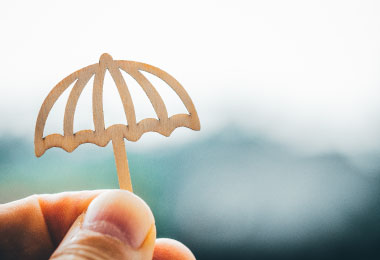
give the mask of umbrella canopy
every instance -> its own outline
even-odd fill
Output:
[[[35,133],[35,153],[38,158],[48,149],[52,147],[60,147],[70,153],[82,143],[92,143],[104,147],[112,140],[116,163],[120,183],[121,172],[127,172],[129,178],[129,173],[124,143],[124,138],[130,141],[136,141],[146,132],[157,132],[167,137],[178,127],[187,127],[194,130],[200,130],[200,122],[192,100],[177,80],[159,68],[144,63],[122,60],[113,60],[109,54],[103,54],[100,58],[99,63],[88,66],[77,71],[66,77],[53,88],[46,98],[42,105],[37,119]],[[103,86],[106,70],[108,70],[116,85],[124,108],[127,124],[115,124],[105,128],[103,108]],[[86,129],[73,133],[74,116],[79,97],[88,82],[93,75],[94,77],[92,103],[94,130]],[[142,88],[152,104],[158,119],[148,118],[136,122],[135,108],[129,90],[120,70],[124,71],[133,77]],[[140,71],[144,71],[158,77],[167,83],[179,97],[190,114],[178,114],[168,117],[167,109],[160,95],[151,83]],[[63,122],[64,134],[51,134],[44,137],[43,133],[47,118],[53,106],[62,93],[75,81],[66,104]]]

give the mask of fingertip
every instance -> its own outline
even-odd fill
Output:
[[[154,249],[153,260],[194,260],[196,259],[192,252],[183,244],[178,241],[172,239],[166,238],[161,238],[156,240],[155,248]]]

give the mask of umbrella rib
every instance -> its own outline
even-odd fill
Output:
[[[78,78],[78,79],[71,91],[70,94],[68,101],[66,105],[64,117],[64,135],[66,136],[73,135],[74,114],[75,114],[76,107],[80,96],[84,88],[94,73],[94,72],[93,68],[92,70],[87,70],[82,72]]]
[[[47,118],[53,106],[57,100],[61,95],[77,78],[78,72],[74,72],[74,73],[68,76],[58,83],[51,91],[45,99],[41,107],[37,118],[35,132],[35,152],[38,157],[42,155],[46,149],[43,137],[43,134]]]
[[[166,72],[156,67],[144,63],[136,62],[136,66],[138,70],[144,71],[151,74],[156,76],[168,84],[182,101],[189,113],[190,119],[190,124],[189,126],[191,129],[198,130],[200,129],[200,124],[197,112],[193,103],[190,97],[186,91],[180,83],[176,79]],[[170,117],[169,121],[173,118],[175,117]]]
[[[93,88],[92,105],[94,126],[96,134],[100,136],[105,130],[104,118],[103,107],[103,86],[106,67],[104,63],[100,62],[99,65],[96,70],[94,79]]]
[[[167,120],[168,118],[168,114],[166,106],[164,103],[162,98],[158,92],[153,86],[149,80],[140,72],[138,71],[136,67],[135,62],[121,61],[119,61],[119,64],[120,68],[124,70],[124,71],[132,76],[142,88],[150,101],[157,115],[160,120]]]
[[[131,96],[126,83],[120,71],[114,62],[113,64],[108,67],[108,69],[117,87],[123,106],[127,121],[129,129],[135,129],[136,125],[136,118],[134,106]]]
[[[182,86],[176,79],[166,72],[156,67],[147,64],[141,63],[136,63],[138,71],[139,70],[141,70],[147,72],[156,76],[165,82],[171,87],[181,100],[190,114],[191,115],[195,113],[196,115],[196,111],[193,103],[190,97],[186,91]]]

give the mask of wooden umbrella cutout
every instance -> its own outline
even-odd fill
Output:
[[[130,141],[137,141],[145,132],[156,132],[168,137],[177,127],[187,127],[194,130],[200,130],[200,122],[191,98],[177,80],[159,68],[144,63],[122,60],[113,60],[111,56],[105,53],[100,58],[99,63],[88,66],[77,71],[66,77],[54,87],[43,102],[37,118],[35,132],[35,153],[37,157],[42,156],[46,150],[52,147],[59,147],[68,152],[75,150],[82,143],[93,143],[104,148],[111,140],[112,142],[120,189],[133,191],[130,177],[124,138]],[[103,106],[103,84],[106,70],[108,70],[116,85],[124,108],[127,124],[115,124],[105,129]],[[79,97],[87,83],[94,74],[92,102],[93,118],[95,130],[83,130],[73,133],[74,115]],[[133,102],[129,90],[120,70],[124,71],[133,77],[142,88],[152,104],[158,118],[146,118],[137,123]],[[154,75],[166,82],[177,94],[190,114],[178,114],[168,117],[167,109],[160,95],[151,83],[140,71],[144,71]],[[44,129],[48,115],[56,101],[67,88],[75,82],[70,94],[65,109],[63,125],[64,134],[51,134],[43,137]]]

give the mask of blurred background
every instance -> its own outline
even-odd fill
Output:
[[[81,145],[71,154],[57,148],[48,150],[41,158],[35,158],[33,142],[35,123],[40,106],[51,89],[64,77],[81,68],[97,62],[102,53],[108,52],[116,59],[140,61],[159,67],[175,77],[185,88],[195,104],[201,123],[200,133],[178,127],[169,138],[153,133],[146,133],[137,143],[125,142],[135,192],[149,204],[156,218],[158,236],[175,238],[188,245],[198,259],[380,259],[380,95],[380,1],[93,1],[15,1],[0,2],[0,91],[0,204],[38,193],[50,193],[72,190],[118,188],[111,144],[104,148],[91,144]],[[104,107],[106,126],[126,122],[119,96],[110,76],[106,75],[104,90]],[[90,82],[80,97],[74,120],[74,130],[93,129]],[[135,81],[124,74],[135,104],[137,119],[156,116],[148,100]],[[187,111],[173,91],[158,79],[147,75],[163,98],[170,115]],[[44,134],[62,133],[64,108],[70,88],[58,100],[48,118]]]

